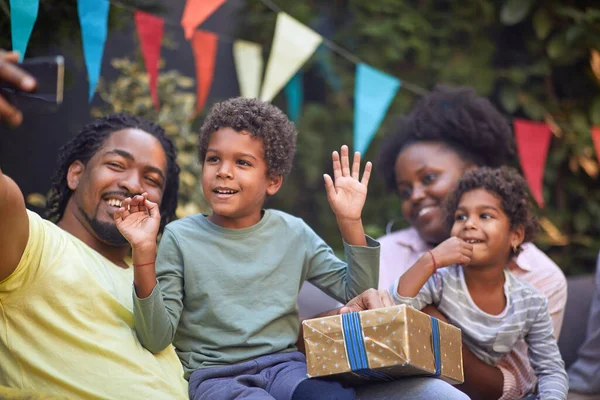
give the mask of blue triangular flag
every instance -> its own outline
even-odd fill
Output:
[[[285,93],[287,101],[288,109],[288,116],[292,122],[297,123],[299,118],[301,114],[303,99],[303,78],[301,72],[299,71],[292,77],[285,87]]]
[[[108,0],[78,0],[78,12],[82,35],[84,57],[88,75],[89,85],[89,102],[93,97],[100,74],[103,52],[107,34],[107,24],[110,4]]]
[[[380,125],[386,113],[389,106],[401,84],[400,80],[394,77],[377,70],[366,64],[361,63],[357,65],[355,91],[354,130],[353,143],[354,141],[354,151],[358,151],[364,155],[372,139]]]
[[[20,53],[20,61],[22,61],[25,54],[30,36],[38,14],[39,4],[39,0],[10,0],[11,31],[12,39],[12,49]]]

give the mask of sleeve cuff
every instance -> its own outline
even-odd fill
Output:
[[[501,398],[498,400],[505,400],[518,399],[523,396],[519,393],[518,385],[515,376],[507,369],[500,365],[497,366],[503,374],[503,392]]]
[[[133,297],[134,303],[136,303],[141,307],[143,308],[148,307],[155,301],[156,297],[161,295],[159,285],[157,280],[156,284],[153,289],[149,296],[145,298],[140,298],[138,297],[135,289],[135,285],[132,285]]]
[[[379,252],[380,246],[381,248],[380,243],[376,240],[367,235],[365,235],[366,240],[367,244],[366,246],[357,246],[348,244],[344,239],[343,241],[345,249],[346,248],[354,250],[354,251],[358,249],[377,249]]]
[[[388,291],[392,297],[396,305],[400,305],[405,304],[410,306],[414,308],[415,307],[414,303],[416,299],[416,297],[408,297],[402,296],[397,293],[397,289],[399,281],[399,277],[388,289]]]

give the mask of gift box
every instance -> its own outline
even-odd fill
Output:
[[[405,305],[391,307],[313,319],[303,321],[303,329],[308,371],[308,377],[335,376],[345,378],[351,376],[354,381],[358,377],[370,379],[390,380],[404,376],[424,375],[437,376],[453,385],[464,382],[462,356],[462,342],[460,329],[439,320]]]

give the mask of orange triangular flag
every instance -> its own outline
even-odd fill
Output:
[[[550,128],[547,124],[523,120],[515,119],[514,124],[515,135],[520,162],[524,174],[534,198],[540,207],[544,207],[543,190],[543,178],[546,160],[552,134]]]
[[[184,30],[185,37],[188,41],[192,38],[195,29],[220,7],[226,0],[187,0],[181,21],[181,24]]]
[[[134,18],[141,44],[142,53],[146,69],[149,76],[149,86],[154,106],[158,111],[159,108],[159,102],[157,90],[158,68],[160,57],[161,43],[163,35],[164,23],[164,19],[142,11],[136,10],[134,14]]]
[[[591,135],[594,146],[597,156],[597,157],[600,162],[600,127],[592,127],[591,131]]]
[[[197,83],[197,99],[195,112],[195,116],[203,109],[213,81],[215,62],[218,40],[218,36],[214,33],[198,30],[196,30],[193,35],[191,43],[195,60]]]

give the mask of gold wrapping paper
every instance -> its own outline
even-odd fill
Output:
[[[383,373],[393,378],[414,375],[429,375],[435,373],[435,364],[432,340],[432,330],[430,316],[405,305],[358,312],[359,316],[367,355],[369,369]],[[327,376],[342,374],[352,374],[344,339],[341,315],[302,321],[309,377]],[[439,320],[440,342],[441,374],[440,378],[452,384],[464,382],[462,356],[462,342],[460,329]]]

